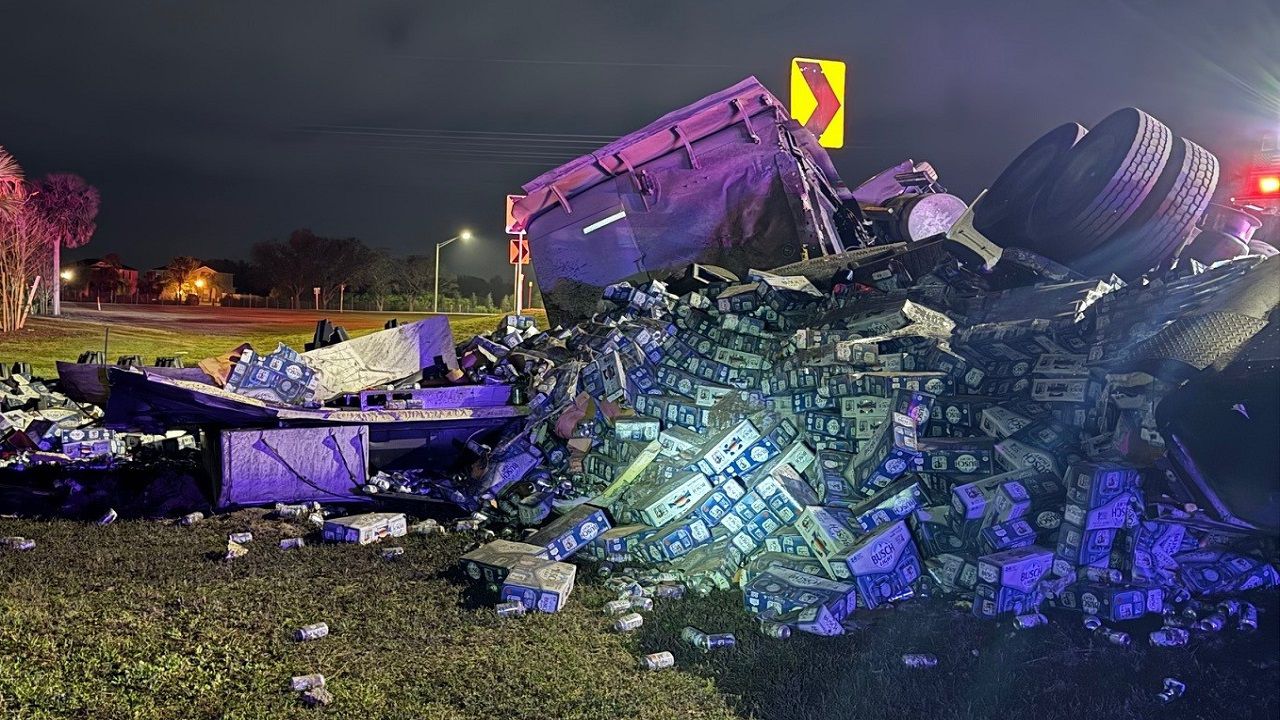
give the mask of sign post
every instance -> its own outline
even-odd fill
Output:
[[[529,255],[527,242],[524,231],[517,232],[515,228],[514,204],[526,196],[508,194],[506,198],[505,211],[505,231],[510,235],[517,235],[510,240],[509,260],[513,267],[513,302],[515,315],[521,315],[523,307],[522,298],[523,276],[522,266],[529,263]]]
[[[320,310],[320,299],[321,287],[313,287],[313,291],[315,310]]]
[[[790,109],[791,117],[801,123],[816,136],[821,147],[837,149],[844,146],[844,101],[846,81],[846,66],[843,61],[806,58],[792,58],[790,81],[791,100]]]

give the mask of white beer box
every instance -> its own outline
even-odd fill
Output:
[[[825,560],[854,544],[857,540],[857,534],[853,531],[852,516],[847,510],[821,506],[810,506],[803,510],[795,524],[796,531],[803,537],[815,556]]]
[[[659,527],[679,518],[695,509],[704,496],[712,492],[713,487],[709,480],[702,473],[690,473],[674,483],[666,483],[657,486],[642,496],[631,499],[629,504],[636,509],[643,520],[651,526]]]
[[[1018,517],[1023,517],[1036,511],[1053,507],[1061,507],[1065,497],[1065,488],[1059,479],[1051,474],[1043,473],[1027,477],[1014,477],[1000,483],[994,494],[994,501],[988,504],[988,524],[1003,522]]]
[[[1126,494],[1115,497],[1098,507],[1087,509],[1075,503],[1065,504],[1064,520],[1087,531],[1110,529],[1120,529],[1126,527],[1128,518],[1135,514],[1136,497]]]
[[[1032,423],[1031,419],[1010,409],[1000,406],[991,406],[982,410],[979,426],[983,433],[996,438],[1006,438]]]
[[[694,511],[696,517],[702,520],[710,527],[718,525],[726,516],[730,514],[734,503],[745,495],[746,491],[742,484],[737,480],[731,479],[708,494],[697,506]]]
[[[725,469],[753,443],[761,437],[760,432],[750,420],[743,420],[733,427],[721,432],[712,439],[698,462],[699,469],[706,475],[714,475]]]
[[[857,587],[860,600],[870,610],[907,592],[921,575],[919,554],[904,520],[898,520],[859,538],[854,546],[826,559],[830,573],[838,580],[851,580]]]
[[[501,601],[519,601],[526,609],[544,612],[556,612],[563,608],[574,586],[576,565],[529,556],[523,556],[516,561],[509,571],[501,589]]]
[[[407,522],[404,513],[367,513],[326,520],[321,534],[326,542],[351,543],[364,545],[377,542],[387,537],[401,537],[407,534]]]
[[[1051,550],[1032,545],[980,557],[978,561],[978,577],[980,581],[997,587],[1006,587],[1026,592],[1035,590],[1040,580],[1051,568],[1054,554]]]
[[[537,555],[544,552],[544,548],[526,543],[496,539],[477,548],[463,555],[460,561],[463,570],[467,576],[473,580],[489,583],[501,583],[511,568],[520,557],[528,555]]]

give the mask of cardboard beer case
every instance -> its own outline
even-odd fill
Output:
[[[557,612],[563,608],[574,586],[576,565],[530,556],[522,556],[516,560],[509,570],[500,591],[501,601],[519,601],[526,609],[544,612]]]

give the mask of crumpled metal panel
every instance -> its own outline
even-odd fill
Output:
[[[216,507],[222,509],[274,503],[329,502],[363,502],[368,498],[358,492],[367,479],[369,462],[369,431],[367,426],[331,426],[322,427],[249,430],[224,430],[221,434],[221,479]]]

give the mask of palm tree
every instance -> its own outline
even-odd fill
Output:
[[[25,291],[28,272],[28,262],[34,254],[35,244],[24,213],[27,192],[22,169],[18,163],[4,148],[0,146],[0,332],[9,332],[20,329],[25,322]]]
[[[203,265],[200,261],[192,257],[186,256],[179,256],[172,259],[165,267],[163,275],[164,288],[170,285],[176,286],[175,297],[180,301],[184,300],[186,293],[193,291],[194,272]]]

